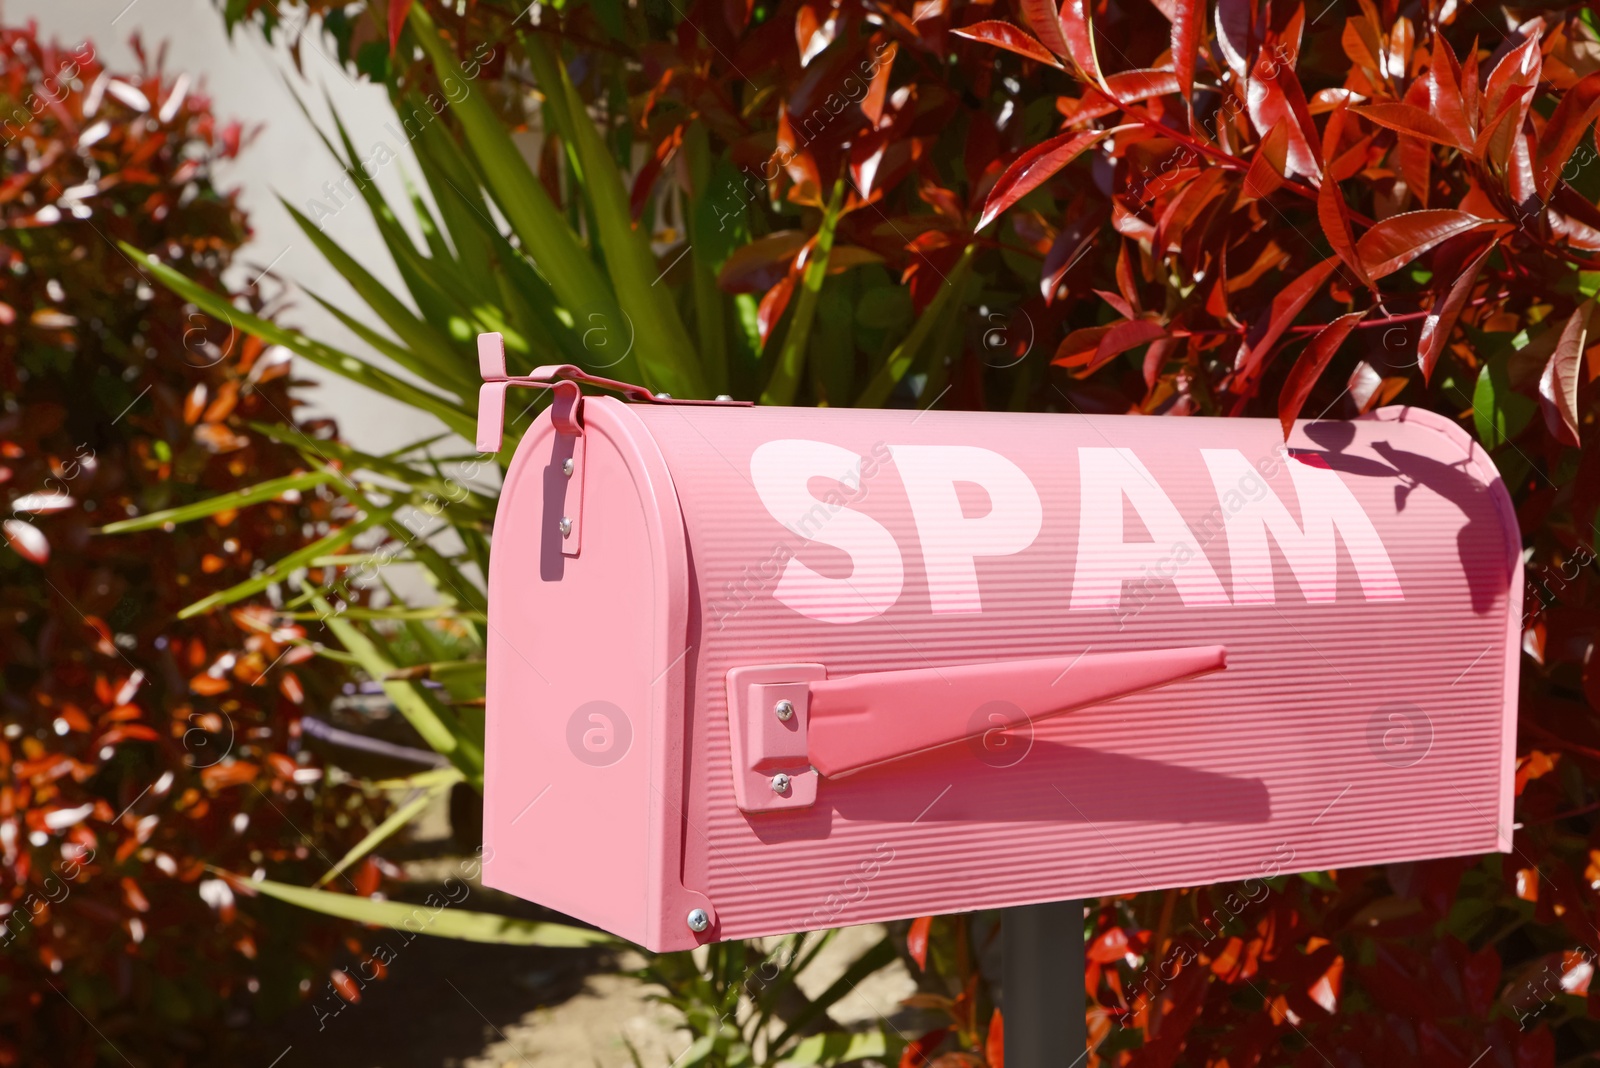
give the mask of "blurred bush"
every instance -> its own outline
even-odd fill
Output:
[[[242,579],[314,540],[344,508],[294,451],[250,428],[258,420],[310,439],[332,435],[332,425],[297,422],[284,354],[177,299],[115,242],[156,249],[182,272],[259,309],[264,298],[235,254],[250,232],[232,194],[218,190],[216,168],[240,153],[242,129],[219,122],[186,76],[170,77],[140,50],[139,72],[108,72],[89,43],[70,50],[42,42],[31,28],[0,28],[0,498],[5,512],[0,560],[0,1055],[0,1064],[215,1063],[227,1048],[228,1026],[294,1004],[349,935],[311,912],[239,908],[233,891],[207,867],[292,871],[309,880],[329,865],[319,856],[361,836],[374,808],[363,791],[331,786],[299,743],[299,711],[333,697],[338,667],[312,657],[301,630],[249,610],[174,621],[183,604]],[[218,510],[202,523],[115,538],[93,536],[106,523],[230,492],[244,480],[279,480],[255,508]],[[354,872],[357,888],[372,889],[376,871]]]

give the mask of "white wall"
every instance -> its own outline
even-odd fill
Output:
[[[293,26],[268,46],[255,28],[240,25],[230,39],[213,0],[0,0],[0,19],[11,25],[36,20],[43,34],[69,46],[88,39],[111,70],[137,71],[137,62],[129,42],[136,32],[152,57],[165,42],[167,74],[188,73],[211,100],[220,120],[236,119],[260,129],[239,160],[222,173],[223,186],[238,186],[254,232],[240,259],[240,285],[266,269],[370,322],[361,303],[316,251],[278,201],[279,194],[306,214],[313,198],[332,207],[322,187],[343,177],[290,93],[291,83],[325,130],[331,130],[323,97],[325,90],[364,157],[382,140],[403,153],[402,160],[383,168],[376,178],[386,197],[398,205],[404,203],[403,166],[418,180],[408,149],[383,127],[394,120],[383,89],[355,80],[337,65],[316,27],[298,34],[302,72],[296,72],[288,47],[296,35]],[[383,452],[442,430],[436,421],[302,361],[297,361],[297,373],[319,384],[301,394],[313,412],[335,416],[347,441],[368,452]],[[403,288],[363,205],[355,205],[324,220],[324,231],[395,290]],[[281,318],[313,337],[370,358],[375,354],[312,301],[297,291],[292,309]]]

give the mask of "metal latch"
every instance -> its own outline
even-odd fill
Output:
[[[830,679],[824,664],[804,663],[731,668],[727,676],[729,721],[736,801],[743,812],[765,812],[813,806],[821,778],[835,779],[890,761],[998,730],[1008,730],[1071,711],[1225,669],[1226,649],[1221,645],[1027,659],[864,673]],[[993,711],[999,701],[1009,710],[996,723]]]
[[[503,443],[506,396],[511,385],[552,390],[553,396],[551,416],[558,435],[552,454],[552,465],[559,470],[567,488],[558,508],[551,508],[547,521],[556,525],[563,556],[577,556],[581,546],[585,473],[582,414],[583,398],[580,382],[614,391],[630,401],[663,404],[750,406],[752,402],[720,397],[713,401],[677,400],[641,386],[593,375],[574,365],[544,365],[525,376],[508,376],[503,335],[497,332],[478,334],[477,347],[481,379],[475,440],[479,452],[500,452]]]

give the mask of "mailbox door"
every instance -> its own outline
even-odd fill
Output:
[[[546,412],[525,435],[507,472],[495,525],[488,626],[484,881],[646,945],[694,944],[682,918],[706,899],[681,885],[683,767],[682,746],[689,574],[687,553],[670,474],[653,442],[623,404],[605,397],[584,400],[581,435],[560,433]],[[581,551],[567,551],[581,521]]]
[[[1521,556],[1510,502],[1486,454],[1444,418],[1397,408],[1354,422],[1298,424],[1287,445],[1276,422],[972,413],[630,407],[661,450],[677,491],[695,581],[681,659],[689,664],[682,881],[708,898],[720,937],[742,937],[935,913],[1243,879],[1246,896],[1268,893],[1262,878],[1289,872],[1509,849]],[[762,800],[762,768],[735,793],[749,745],[790,745],[757,719],[730,733],[729,677],[767,679],[865,679],[883,672],[960,670],[1065,657],[1059,685],[1095,702],[1060,716],[1011,718],[1021,686],[998,669],[990,689],[951,685],[969,705],[975,737],[856,769]],[[861,733],[878,746],[904,722],[910,750],[933,736],[923,716],[960,717],[930,686],[916,702],[889,701]],[[1120,698],[1072,672],[1103,654],[1131,655],[1152,684]],[[1215,645],[1225,648],[1226,669],[1187,675],[1160,665]],[[850,765],[848,732],[834,731],[829,766]]]

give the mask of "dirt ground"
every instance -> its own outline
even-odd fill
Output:
[[[635,953],[492,946],[419,936],[399,951],[384,980],[368,985],[358,1003],[347,1005],[335,1016],[325,1016],[306,1004],[253,1036],[246,1068],[463,1068],[630,1068],[634,1064],[625,1042],[633,1046],[645,1068],[671,1068],[691,1042],[688,1033],[675,1029],[676,1013],[650,998],[650,989],[627,973],[642,963]],[[841,1026],[896,1016],[901,1000],[915,991],[914,981],[898,962],[863,982],[830,1013]],[[404,850],[405,869],[420,897],[429,885],[461,869],[443,811],[425,816],[418,839]],[[800,979],[801,990],[815,996],[836,980],[851,960],[884,936],[882,927],[870,926],[844,930]],[[464,907],[549,919],[535,907],[477,885]]]
[[[350,1068],[630,1068],[633,1063],[623,1039],[632,1044],[646,1068],[670,1068],[690,1044],[688,1033],[676,1030],[673,1010],[649,999],[649,988],[625,972],[640,963],[635,955],[481,946],[436,939],[417,939],[396,959],[386,980],[369,986],[358,1003],[347,1006],[335,1017],[321,1019],[307,1006],[258,1043],[248,1063],[266,1068],[295,1068],[336,1064]],[[840,1024],[863,1023],[894,1015],[915,984],[898,963],[865,981],[831,1013]],[[801,988],[815,995],[833,981],[852,957],[882,937],[881,928],[869,926],[844,931],[802,979]]]

